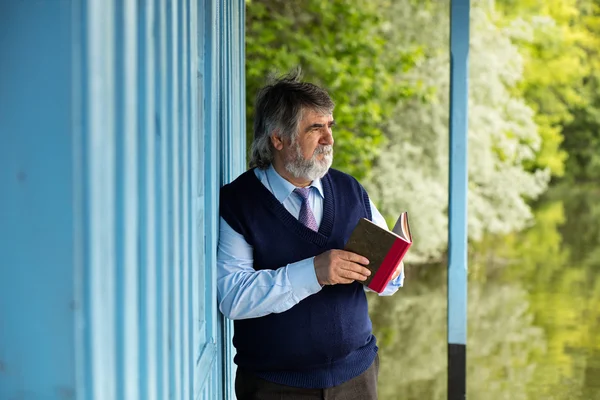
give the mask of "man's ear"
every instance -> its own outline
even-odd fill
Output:
[[[271,141],[272,144],[275,149],[281,151],[283,148],[284,144],[283,139],[279,134],[278,130],[274,130],[271,135],[270,137]]]

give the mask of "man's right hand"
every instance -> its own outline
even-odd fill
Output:
[[[314,266],[319,284],[324,285],[349,284],[355,281],[364,281],[372,272],[363,266],[369,264],[369,259],[354,253],[342,250],[330,250],[319,255],[314,258]]]

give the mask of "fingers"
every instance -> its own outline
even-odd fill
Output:
[[[341,250],[332,250],[315,257],[315,270],[317,275],[317,279],[320,284],[330,285],[339,284],[349,284],[355,281],[365,281],[371,275],[371,271],[363,266],[369,264],[369,259],[354,253]]]
[[[345,269],[341,269],[339,273],[339,276],[343,279],[347,279],[351,281],[355,281],[356,280],[361,281],[365,281],[368,277],[370,275],[370,271],[365,269],[366,273],[361,272],[361,273],[357,272],[353,270]]]
[[[355,253],[346,251],[344,250],[339,250],[339,257],[344,260],[353,262],[358,264],[367,265],[369,264],[369,260],[366,258]]]
[[[348,284],[354,281],[364,281],[371,275],[371,271],[364,267],[364,265],[368,265],[369,261],[367,258],[351,252],[340,250],[336,255],[338,259],[336,267],[336,274],[340,283]]]
[[[364,281],[371,275],[371,271],[359,264],[351,262],[345,262],[340,266],[340,270],[339,274],[344,277],[350,278],[356,280]]]

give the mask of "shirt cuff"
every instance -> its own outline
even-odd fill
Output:
[[[292,291],[293,295],[298,302],[307,297],[321,290],[321,286],[318,282],[314,266],[314,257],[313,257],[294,263],[288,265],[287,270],[288,278],[292,287]]]

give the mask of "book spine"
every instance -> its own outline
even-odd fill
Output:
[[[400,262],[408,250],[407,244],[399,239],[394,242],[394,243],[388,252],[380,267],[368,286],[371,289],[379,293],[383,292],[383,291],[389,282]]]

